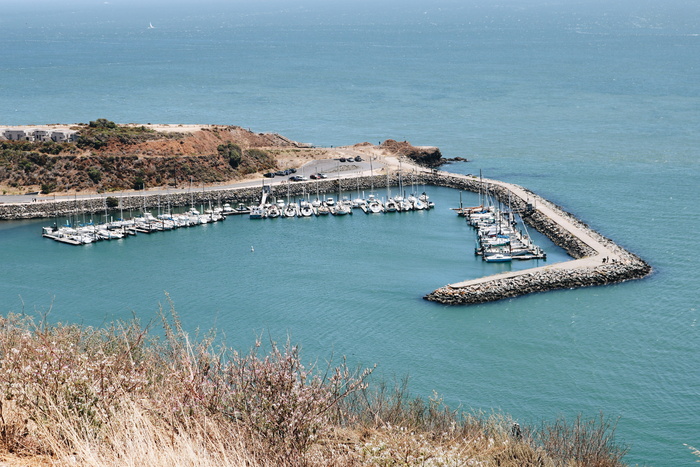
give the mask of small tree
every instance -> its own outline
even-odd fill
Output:
[[[119,200],[115,197],[107,197],[106,200],[106,204],[108,208],[115,208],[119,206]]]
[[[96,167],[91,167],[93,168],[88,169],[87,173],[92,182],[96,184],[99,183],[102,177],[102,173],[100,169]]]
[[[145,189],[145,181],[143,177],[141,176],[137,176],[134,180],[132,186],[133,190],[141,190]]]
[[[118,127],[115,123],[104,118],[100,118],[95,121],[91,121],[89,122],[89,126],[93,128],[108,128],[112,129]]]
[[[237,168],[241,162],[242,158],[242,153],[241,149],[238,145],[228,142],[227,144],[223,144],[218,146],[218,151],[221,156],[227,159],[232,168]]]

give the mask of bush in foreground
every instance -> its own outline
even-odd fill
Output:
[[[0,462],[39,465],[131,465],[168,466],[279,465],[283,466],[446,465],[576,465],[617,466],[625,452],[614,444],[614,427],[603,420],[567,422],[561,420],[537,430],[527,428],[515,430],[512,420],[502,415],[464,414],[448,409],[436,395],[427,401],[409,397],[406,382],[392,386],[382,383],[369,387],[366,382],[372,370],[351,370],[344,361],[337,366],[302,366],[298,348],[288,343],[282,346],[258,343],[245,355],[224,346],[216,346],[213,334],[193,340],[182,328],[173,310],[167,316],[162,313],[163,332],[156,333],[135,321],[98,329],[73,325],[37,323],[25,316],[13,315],[0,319]]]

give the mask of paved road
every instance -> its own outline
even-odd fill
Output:
[[[387,164],[381,159],[371,160],[364,160],[360,162],[341,162],[337,159],[324,159],[309,162],[297,169],[297,173],[291,175],[303,175],[308,178],[311,174],[320,172],[327,174],[329,179],[342,178],[340,179],[355,177],[359,175],[379,174],[382,168]],[[135,192],[119,192],[122,193],[134,193],[154,195],[162,194],[187,193],[191,191],[212,191],[226,189],[262,186],[263,179],[266,185],[279,185],[287,182],[290,176],[267,178],[260,177],[246,181],[229,184],[209,186],[194,185],[190,187],[165,189],[161,188],[156,188]],[[22,195],[0,195],[0,204],[30,204],[34,202],[100,198],[111,195],[116,193],[102,194],[73,194],[69,195],[61,194],[40,195],[35,193]],[[367,155],[348,148],[338,148],[337,153],[349,156],[361,155],[364,159]]]

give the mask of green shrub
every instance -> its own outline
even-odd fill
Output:
[[[40,166],[44,166],[47,165],[49,159],[47,155],[45,154],[40,153],[36,152],[29,152],[31,153],[27,154],[27,159],[31,162],[35,164]]]
[[[132,184],[132,189],[137,190],[141,190],[145,189],[145,181],[143,177],[141,176],[137,176],[134,180]]]
[[[93,167],[89,169],[88,168],[87,174],[92,181],[92,182],[96,184],[99,183],[102,178],[102,172],[99,168]]]
[[[56,186],[54,183],[45,183],[41,185],[41,193],[44,194],[49,194],[55,190]]]
[[[242,153],[241,149],[238,145],[228,142],[227,144],[223,144],[218,146],[218,152],[223,158],[227,159],[232,168],[236,169],[241,162],[242,158]]]
[[[95,121],[90,121],[89,123],[89,127],[94,128],[108,128],[110,129],[117,128],[117,125],[113,122],[103,118],[100,118]]]
[[[38,149],[41,153],[48,154],[57,155],[61,153],[62,151],[72,147],[74,145],[67,143],[57,143],[52,141],[42,142]]]
[[[33,170],[34,167],[32,163],[27,159],[21,159],[19,163],[19,167],[25,172],[29,172]]]
[[[275,167],[276,161],[272,155],[266,151],[261,149],[253,148],[245,151],[245,156],[238,171],[244,174],[253,173],[271,169],[271,168]]]
[[[118,141],[124,144],[136,144],[142,142],[160,138],[169,138],[170,136],[155,131],[142,126],[138,127],[124,126],[120,126],[112,122],[105,119],[99,119],[96,121],[91,121],[88,127],[81,129],[78,136],[77,146],[81,148],[90,148],[99,149],[107,145],[111,141]]]

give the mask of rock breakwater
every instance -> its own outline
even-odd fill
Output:
[[[428,300],[450,305],[456,305],[475,304],[500,300],[538,292],[542,292],[559,289],[569,289],[592,286],[606,285],[644,277],[650,273],[651,269],[645,262],[636,260],[627,262],[605,264],[598,267],[560,268],[526,271],[518,275],[503,277],[493,276],[487,281],[480,281],[472,284],[455,286],[449,285],[438,289],[423,297]]]
[[[516,185],[493,180],[481,180],[474,177],[454,175],[432,174],[434,184],[472,191],[487,190],[503,203],[508,202],[513,209],[519,210],[524,221],[549,238],[576,260],[517,272],[506,273],[444,286],[423,297],[428,300],[450,305],[474,304],[500,300],[537,292],[553,290],[611,284],[645,277],[651,273],[651,267],[643,260],[592,229],[568,212],[530,191]]]

